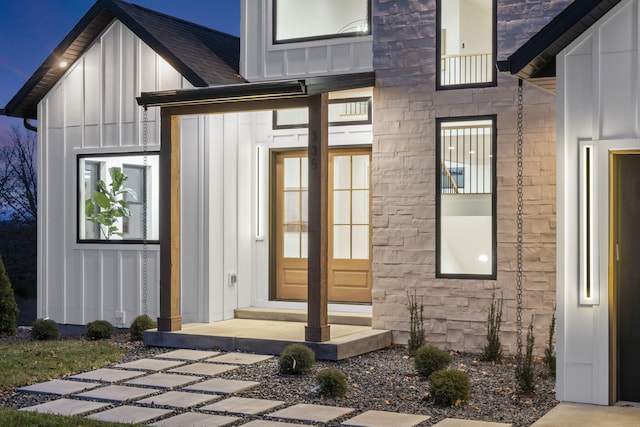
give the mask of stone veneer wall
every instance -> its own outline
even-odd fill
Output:
[[[478,89],[435,91],[435,68],[436,0],[373,0],[374,57],[377,85],[374,95],[373,190],[373,327],[393,330],[395,342],[406,343],[409,329],[407,291],[423,297],[427,342],[449,350],[480,352],[486,342],[486,323],[493,285],[505,300],[501,339],[506,352],[515,353],[516,201],[516,120],[517,80],[500,74],[497,87]],[[435,118],[497,114],[498,143],[497,156],[497,280],[435,279],[436,239],[435,224]],[[535,314],[536,352],[541,353],[546,341],[549,322],[555,305],[555,226],[556,222],[555,97],[525,84],[524,133],[524,293],[523,336],[531,316]],[[571,0],[498,0],[498,59],[504,59],[568,5]]]

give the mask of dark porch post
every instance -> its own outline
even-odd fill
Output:
[[[328,290],[327,286],[328,258],[328,94],[310,96],[309,101],[308,180],[308,299],[307,305],[308,321],[305,330],[305,341],[321,342],[330,340],[330,327],[328,323]]]
[[[160,151],[159,212],[160,252],[160,316],[158,320],[158,331],[172,331],[181,330],[180,299],[180,143],[180,116],[175,116],[163,108],[161,112],[161,147]]]

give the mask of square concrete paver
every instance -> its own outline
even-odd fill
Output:
[[[434,425],[438,427],[511,427],[511,424],[497,423],[493,422],[479,421],[469,420],[463,419],[447,418]]]
[[[37,393],[61,395],[66,395],[80,392],[86,390],[101,386],[102,385],[98,383],[64,380],[57,379],[24,387],[17,389],[20,391],[33,393]]]
[[[309,404],[297,404],[269,414],[266,416],[288,419],[309,421],[322,422],[326,422],[343,416],[355,410],[351,408]]]
[[[165,419],[153,424],[153,426],[162,427],[182,427],[186,426],[193,427],[210,427],[224,426],[235,422],[239,417],[205,414],[188,412],[176,416]]]
[[[133,387],[117,385],[107,386],[75,395],[81,397],[99,400],[104,400],[108,401],[121,402],[140,399],[144,397],[148,396],[157,392],[157,390],[147,388]]]
[[[143,423],[168,414],[172,412],[171,410],[133,406],[120,406],[118,407],[94,414],[88,416],[88,418],[101,421],[126,424]]]
[[[273,356],[254,354],[233,352],[217,356],[207,360],[207,362],[228,363],[242,365],[254,364],[255,363],[266,360],[271,359]]]
[[[209,363],[192,363],[180,367],[168,370],[167,372],[174,373],[184,373],[200,375],[211,376],[217,375],[221,373],[236,369],[238,368],[238,366]]]
[[[102,403],[62,398],[37,405],[20,409],[20,411],[36,412],[41,413],[48,413],[67,416],[80,415],[88,413],[102,408],[109,405],[109,403]]]
[[[202,391],[215,393],[228,394],[245,390],[259,385],[259,382],[247,381],[232,380],[217,378],[215,378],[184,387],[184,390]]]
[[[201,378],[188,375],[171,374],[163,373],[153,373],[155,374],[148,375],[128,381],[124,384],[131,385],[141,385],[160,388],[173,388],[178,387],[201,380]]]
[[[117,382],[145,375],[145,372],[136,372],[118,369],[103,368],[71,376],[70,378],[106,382],[110,383]]]
[[[120,368],[137,370],[154,371],[159,371],[176,367],[184,364],[186,362],[180,361],[176,361],[156,359],[140,359],[134,361],[116,365],[116,367]]]
[[[400,413],[381,411],[370,410],[365,412],[342,423],[341,425],[359,427],[411,427],[416,425],[431,418],[430,416],[420,415],[416,415]]]
[[[201,410],[206,410],[242,414],[257,414],[272,409],[285,403],[286,402],[273,400],[237,397],[230,397],[221,401],[199,408]]]
[[[158,395],[149,397],[138,401],[138,403],[161,406],[167,406],[179,408],[188,408],[214,400],[222,397],[221,395],[209,394],[194,393],[175,391],[171,391]]]
[[[263,420],[255,420],[250,422],[242,425],[245,427],[300,427],[300,424],[289,423],[273,421]]]
[[[188,349],[181,349],[169,352],[154,356],[155,358],[168,359],[174,359],[190,361],[196,361],[201,360],[215,356],[221,353],[220,352],[214,351],[192,350]]]

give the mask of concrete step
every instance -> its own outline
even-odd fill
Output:
[[[307,322],[307,310],[264,308],[249,307],[234,310],[234,317],[240,319],[267,320],[279,321],[302,322]],[[334,324],[360,326],[371,326],[371,314],[367,313],[343,312],[329,312],[328,319],[329,324]]]

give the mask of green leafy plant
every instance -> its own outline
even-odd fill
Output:
[[[87,328],[86,335],[88,339],[95,340],[107,339],[112,337],[114,333],[114,326],[109,322],[105,320],[97,320],[87,324]]]
[[[500,332],[502,317],[503,301],[502,297],[496,302],[495,293],[495,286],[492,293],[492,299],[488,314],[487,333],[487,343],[483,350],[481,357],[481,360],[488,361],[498,361],[502,359],[502,348],[500,340]]]
[[[419,375],[428,378],[436,371],[444,369],[452,362],[452,358],[448,353],[433,346],[423,346],[415,351],[414,366]]]
[[[554,344],[555,325],[556,321],[555,313],[555,309],[554,309],[549,327],[549,333],[547,345],[544,351],[544,356],[543,360],[547,368],[547,371],[550,376],[555,377],[556,373],[556,356]]]
[[[96,223],[100,224],[100,230],[106,239],[110,239],[114,235],[121,236],[124,234],[118,229],[117,221],[122,218],[131,216],[131,211],[127,206],[124,196],[127,193],[136,198],[136,192],[130,188],[124,187],[124,182],[129,178],[122,171],[120,167],[113,167],[108,169],[111,179],[111,183],[107,186],[103,179],[96,182],[97,189],[93,191],[92,198],[85,200],[85,215],[87,220]]]
[[[15,334],[17,327],[18,308],[15,300],[15,296],[8,276],[6,272],[2,258],[0,256],[0,335],[11,335]]]
[[[321,395],[332,397],[337,397],[344,396],[348,390],[347,379],[346,375],[337,369],[333,368],[327,368],[317,372],[316,379],[320,388],[319,391]]]
[[[430,385],[430,392],[434,400],[434,404],[445,406],[458,405],[469,400],[471,393],[471,389],[470,380],[468,374],[459,370],[451,370],[443,369],[433,373],[429,379]]]
[[[410,331],[407,349],[410,356],[414,356],[417,349],[421,347],[425,344],[424,315],[424,306],[422,302],[422,296],[419,304],[418,305],[416,293],[414,289],[414,294],[412,295],[407,292],[407,296],[409,301],[408,306],[410,317]]]
[[[528,329],[526,340],[526,352],[524,358],[520,359],[516,367],[516,377],[519,389],[523,393],[531,393],[535,391],[536,383],[536,378],[533,360],[533,352],[535,340],[533,333],[534,321],[533,314]]]
[[[56,322],[50,319],[38,319],[33,322],[32,326],[31,335],[32,339],[40,341],[55,340],[59,339],[60,334],[58,326]]]
[[[300,375],[309,372],[315,362],[315,353],[308,347],[302,344],[291,344],[285,348],[279,358],[279,372],[285,374]]]
[[[130,331],[131,339],[135,341],[140,341],[143,339],[144,331],[150,329],[156,328],[157,325],[148,315],[144,314],[135,318],[130,327]]]

